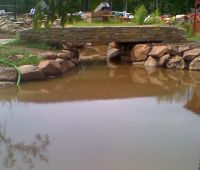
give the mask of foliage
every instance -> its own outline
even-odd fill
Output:
[[[152,12],[150,16],[151,16],[147,22],[145,23],[148,24],[162,24],[162,21],[160,17],[160,13],[159,10],[154,10],[156,11]]]
[[[39,4],[38,2],[36,13],[34,19],[34,26],[36,29],[41,27],[43,19],[45,27],[49,27],[55,19],[60,18],[61,18],[61,26],[63,26],[64,27],[66,22],[68,21],[69,14],[75,12],[77,8],[81,7],[80,6],[80,4],[79,0],[40,0]]]
[[[183,23],[178,23],[174,26],[178,28],[185,29],[187,32],[187,37],[189,38],[193,36],[193,23],[191,22],[181,22]]]
[[[31,64],[38,64],[40,62],[40,58],[35,55],[31,55],[31,52],[27,50],[14,46],[8,45],[1,45],[0,48],[0,59],[6,61],[8,63],[14,64],[16,66]],[[16,57],[13,57],[17,55],[24,55],[24,57],[20,58],[14,58]],[[9,66],[8,64],[7,66]]]
[[[144,5],[139,6],[141,7],[135,9],[134,14],[135,12],[134,22],[140,25],[143,25],[144,23],[145,18],[148,16],[148,13]]]
[[[156,9],[160,9],[161,14],[174,14],[172,15],[186,13],[194,6],[194,1],[192,0],[127,0],[128,4],[128,11],[130,11],[136,7],[142,5],[143,3],[149,12],[153,11]],[[83,11],[87,10],[88,11],[94,10],[94,8],[102,1],[100,0],[73,0],[75,1],[69,0],[53,0],[56,1],[62,2],[66,1],[71,6],[65,6],[68,12],[73,8],[73,10],[78,11],[82,10]],[[18,13],[25,13],[30,11],[30,9],[34,7],[40,0],[16,0],[17,2],[17,9]],[[125,0],[112,0],[112,4],[113,10],[118,11],[124,11],[124,4]],[[0,5],[12,5],[14,4],[14,0],[0,0]],[[8,11],[13,11],[13,8],[7,7],[6,7]],[[43,1],[47,2],[50,0],[45,0]]]

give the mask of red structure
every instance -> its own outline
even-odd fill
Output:
[[[200,13],[198,12],[197,14],[197,10],[200,5],[200,0],[195,0],[195,9],[194,20],[193,33],[196,34],[200,34]]]

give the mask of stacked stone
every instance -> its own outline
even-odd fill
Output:
[[[30,20],[26,20],[22,18],[19,18],[17,22],[14,22],[9,19],[9,17],[5,16],[1,17],[0,18],[0,32],[6,32],[4,33],[14,34],[20,31],[24,30],[28,28],[31,28],[32,22],[32,20],[28,19]]]
[[[79,53],[77,49],[73,48],[74,49],[65,49],[58,53],[50,52],[46,52],[39,55],[42,59],[42,61],[37,65],[25,65],[21,66],[18,68],[21,74],[22,80],[25,81],[41,80],[46,78],[49,77],[55,77],[64,73],[75,67],[75,66],[79,64]],[[17,73],[15,69],[11,68],[4,67],[0,67],[0,87],[1,87],[14,84],[17,78]],[[20,55],[20,57],[24,57],[22,56]]]
[[[145,44],[138,44],[133,47],[131,51],[130,58],[134,65],[137,64],[141,64],[145,66],[158,67],[165,67],[171,69],[179,69],[200,70],[200,48],[198,47],[181,46],[167,45],[162,45],[150,47],[149,45]]]

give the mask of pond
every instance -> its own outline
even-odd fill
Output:
[[[61,77],[45,81],[24,83],[20,88],[13,87],[0,90],[0,169],[5,170],[9,169],[24,170],[31,168],[35,170],[132,170],[199,170],[200,156],[200,72],[180,71],[163,69],[136,67],[126,65],[118,66],[118,68],[112,69],[102,65],[83,65],[78,68],[68,73]]]

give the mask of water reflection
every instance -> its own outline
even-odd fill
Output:
[[[1,125],[2,128],[0,130],[0,146],[2,147],[1,149],[3,150],[0,155],[1,156],[1,160],[4,167],[10,169],[17,169],[21,162],[22,163],[26,165],[26,169],[29,168],[34,168],[34,160],[37,159],[44,162],[48,162],[48,157],[46,154],[46,150],[49,145],[50,145],[49,136],[47,135],[41,136],[43,135],[37,134],[33,142],[27,144],[23,142],[18,143],[14,143],[11,137],[8,137],[6,133],[6,128],[2,126]]]
[[[186,108],[196,113],[200,114],[200,107],[199,103],[200,95],[200,72],[176,70],[160,69],[152,67],[128,66],[120,66],[114,70],[101,65],[89,66],[80,66],[80,68],[76,69],[62,77],[55,79],[50,79],[47,81],[26,83],[22,85],[20,90],[16,88],[2,89],[0,91],[0,98],[2,103],[10,101],[10,103],[18,101],[39,103],[60,102],[83,100],[113,99],[140,97],[156,97],[158,102],[166,101],[169,102],[184,102]]]

